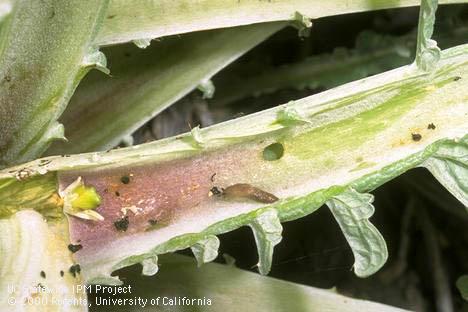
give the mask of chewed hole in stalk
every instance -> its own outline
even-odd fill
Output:
[[[263,153],[263,159],[267,161],[271,161],[278,160],[282,158],[284,154],[284,148],[283,144],[277,142],[271,144],[264,148]]]

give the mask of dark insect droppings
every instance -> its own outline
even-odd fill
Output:
[[[82,250],[82,245],[80,244],[75,245],[71,244],[70,245],[69,243],[68,248],[72,253],[74,253],[80,250],[81,248]]]
[[[46,274],[43,270],[42,272],[41,270],[40,275],[42,278],[46,278]]]
[[[436,125],[435,127],[434,123],[430,123],[429,125],[428,123],[427,129],[433,130],[436,129]]]
[[[60,276],[63,277],[64,276],[64,272],[62,269],[60,272]]]
[[[457,76],[453,78],[453,81],[457,81],[461,80],[461,77],[459,76]]]
[[[116,191],[115,194],[116,196],[120,196],[120,192]]]
[[[80,265],[78,264],[74,264],[76,265],[72,265],[69,269],[70,274],[74,277],[76,277],[77,274],[80,274],[81,270]]]
[[[130,182],[130,177],[128,176],[122,176],[120,180],[123,184],[129,184]]]
[[[214,195],[219,195],[223,194],[223,190],[215,186],[216,187],[211,188],[210,192]]]
[[[412,133],[412,140],[415,141],[420,141],[422,138],[421,134],[417,133]]]
[[[128,216],[125,216],[125,217],[121,219],[114,222],[114,224],[115,228],[119,231],[124,232],[128,229],[129,223]]]

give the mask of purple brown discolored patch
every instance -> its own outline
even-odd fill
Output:
[[[61,190],[65,188],[80,176],[86,185],[94,187],[101,197],[101,205],[95,210],[104,217],[104,221],[90,221],[72,217],[70,221],[71,237],[72,241],[79,241],[84,248],[76,253],[78,254],[90,247],[98,247],[121,237],[165,226],[176,222],[178,218],[186,214],[195,214],[207,207],[203,204],[209,201],[224,199],[212,196],[210,191],[214,186],[212,177],[216,173],[216,184],[223,186],[228,186],[235,183],[240,178],[246,176],[245,172],[261,159],[259,150],[235,149],[228,152],[211,154],[157,164],[150,164],[130,168],[102,169],[68,172],[59,176]],[[119,224],[125,219],[125,231],[115,225]]]

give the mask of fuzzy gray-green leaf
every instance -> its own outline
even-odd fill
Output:
[[[219,239],[215,235],[211,235],[199,241],[194,245],[190,247],[197,261],[199,268],[203,264],[213,261],[218,255],[218,250],[220,243]]]
[[[437,45],[436,41],[431,39],[433,33],[435,21],[435,15],[438,4],[438,0],[422,0],[420,9],[418,31],[416,58],[416,63],[418,67],[425,71],[433,69],[440,58],[440,49]]]
[[[292,20],[291,24],[298,29],[298,35],[301,37],[308,37],[310,34],[310,30],[312,26],[312,22],[310,18],[305,15],[304,15],[299,12],[295,12],[293,22]]]
[[[286,126],[291,125],[293,125],[299,123],[309,123],[309,121],[299,112],[293,107],[290,105],[295,103],[292,100],[291,102],[284,106],[284,108],[277,113],[277,122]]]
[[[263,275],[267,275],[271,268],[274,247],[281,241],[282,226],[276,210],[272,209],[268,209],[256,218],[250,225],[252,229],[255,239],[259,256],[259,260],[258,264],[259,272]]]
[[[203,98],[205,99],[209,99],[213,97],[215,91],[215,87],[212,81],[213,80],[208,79],[200,82],[199,86],[198,84],[198,88],[203,94]]]
[[[386,262],[388,255],[386,244],[382,236],[372,223],[368,219],[374,214],[374,208],[372,204],[373,198],[372,194],[365,194],[359,193],[353,189],[348,189],[347,191],[333,197],[326,202],[338,223],[352,250],[355,259],[354,268],[356,275],[360,277],[366,277],[378,271]]]
[[[141,263],[143,267],[142,274],[146,276],[151,276],[157,273],[159,269],[158,264],[158,256],[154,255],[152,256],[147,258],[142,261]]]
[[[427,168],[444,187],[449,191],[468,209],[468,136],[465,136],[463,139],[457,142],[448,142],[442,145],[434,155],[424,162],[423,166]]]
[[[95,68],[104,73],[108,75],[110,74],[110,70],[107,67],[107,61],[105,55],[96,47],[92,46],[89,51],[89,52],[85,57],[83,63],[85,67]]]
[[[133,40],[133,42],[138,48],[145,49],[151,44],[151,39],[135,39],[137,40]]]

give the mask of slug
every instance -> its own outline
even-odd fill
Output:
[[[223,194],[232,197],[242,198],[246,198],[254,200],[258,202],[265,203],[272,203],[277,201],[279,199],[275,195],[271,194],[249,184],[239,183],[240,184],[235,184],[228,187],[224,189]]]

